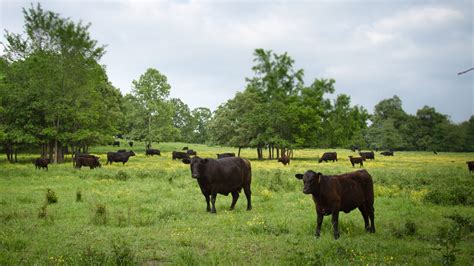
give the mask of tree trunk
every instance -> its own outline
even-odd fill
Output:
[[[238,157],[240,157],[241,152],[241,148],[243,148],[239,146],[238,153]]]
[[[277,158],[280,158],[280,150],[277,146],[276,150],[276,154]]]

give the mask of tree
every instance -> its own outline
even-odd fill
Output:
[[[191,142],[196,143],[205,143],[207,139],[208,141],[209,136],[208,129],[208,124],[212,117],[212,113],[211,113],[210,109],[203,107],[200,107],[193,109],[192,114],[193,121],[195,122],[195,127],[193,131],[193,138]]]
[[[139,79],[132,81],[133,86],[132,93],[139,105],[143,106],[143,123],[145,127],[141,129],[147,133],[139,140],[145,140],[150,146],[153,141],[158,142],[169,138],[178,132],[173,126],[172,115],[173,108],[172,103],[168,101],[171,86],[167,82],[167,78],[157,70],[150,67],[145,73],[141,75]]]
[[[196,126],[196,122],[187,104],[186,104],[177,98],[172,98],[170,101],[173,107],[173,117],[172,119],[174,128],[180,131],[179,132],[174,139],[175,141],[188,142],[193,142],[192,140],[194,137],[194,130]]]
[[[8,66],[4,70],[4,78],[1,85],[2,93],[5,97],[4,101],[7,119],[11,122],[6,130],[4,144],[10,147],[27,144],[42,144],[44,156],[47,152],[54,162],[61,162],[64,156],[63,152],[66,145],[74,143],[88,144],[106,141],[107,137],[116,130],[117,117],[120,113],[114,108],[119,105],[121,96],[117,89],[113,88],[108,81],[105,71],[98,63],[105,51],[103,46],[97,46],[97,42],[91,39],[88,32],[90,25],[81,25],[50,11],[44,11],[39,4],[23,10],[25,21],[25,36],[6,32],[5,37],[7,41],[3,44],[5,53],[2,57]]]

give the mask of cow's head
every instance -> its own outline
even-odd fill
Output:
[[[294,176],[298,179],[302,179],[304,184],[303,193],[307,194],[311,194],[316,189],[319,184],[322,174],[318,172],[318,173],[315,172],[311,170],[309,170],[304,174],[297,174]]]
[[[132,151],[130,149],[129,155],[131,156],[135,156],[136,154]]]
[[[183,159],[182,162],[186,164],[190,164],[191,169],[191,173],[192,177],[197,179],[198,178],[203,177],[205,167],[209,160],[207,159],[203,159],[197,156],[194,156],[194,157],[190,159],[188,158]]]

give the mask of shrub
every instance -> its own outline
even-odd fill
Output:
[[[76,202],[81,202],[82,200],[82,194],[80,190],[79,190],[77,191],[76,192]]]
[[[46,197],[46,202],[49,204],[57,203],[58,199],[54,191],[48,188],[47,190]]]
[[[474,187],[470,185],[459,182],[454,182],[450,184],[439,184],[430,188],[425,198],[427,201],[435,204],[448,205],[454,205],[459,204],[466,205],[470,205],[474,204]]]
[[[134,252],[130,247],[127,242],[123,241],[119,241],[117,242],[113,242],[112,245],[112,251],[113,261],[114,261],[116,265],[133,265],[137,264],[136,261]]]
[[[97,225],[103,225],[107,224],[107,213],[106,206],[103,204],[97,204],[96,207],[94,216],[92,222]]]
[[[121,170],[120,171],[119,170],[115,176],[115,179],[119,180],[124,181],[128,180],[130,177],[131,176],[127,173]]]

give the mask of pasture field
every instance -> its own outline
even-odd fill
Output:
[[[152,146],[162,150],[162,157],[145,157],[143,143],[136,143],[133,150],[138,154],[126,164],[105,165],[107,151],[116,151],[110,146],[92,148],[91,153],[101,156],[102,169],[73,169],[71,162],[59,165],[50,165],[49,171],[37,170],[30,161],[36,155],[20,155],[22,163],[10,164],[2,157],[0,164],[0,265],[63,265],[163,264],[184,265],[236,265],[393,264],[438,265],[445,264],[474,265],[474,174],[469,174],[465,161],[474,160],[474,153],[395,152],[395,157],[383,157],[377,154],[375,160],[366,162],[364,166],[374,179],[375,193],[375,234],[365,233],[362,216],[358,210],[339,214],[341,239],[333,240],[330,218],[325,216],[320,239],[314,237],[315,209],[311,196],[302,193],[302,182],[293,176],[310,169],[327,174],[337,174],[358,170],[351,166],[347,156],[354,154],[349,150],[337,149],[339,161],[334,163],[316,163],[323,150],[294,150],[295,159],[286,167],[274,160],[257,161],[255,149],[242,149],[242,156],[251,160],[253,177],[252,188],[252,211],[246,211],[246,201],[243,191],[234,211],[228,211],[232,197],[218,195],[216,204],[217,214],[207,213],[205,201],[196,182],[191,176],[189,167],[178,160],[171,161],[171,151],[187,146],[197,151],[199,156],[215,158],[217,152],[237,152],[233,148],[177,143],[160,143]],[[47,189],[54,191],[58,203],[46,204]]]

